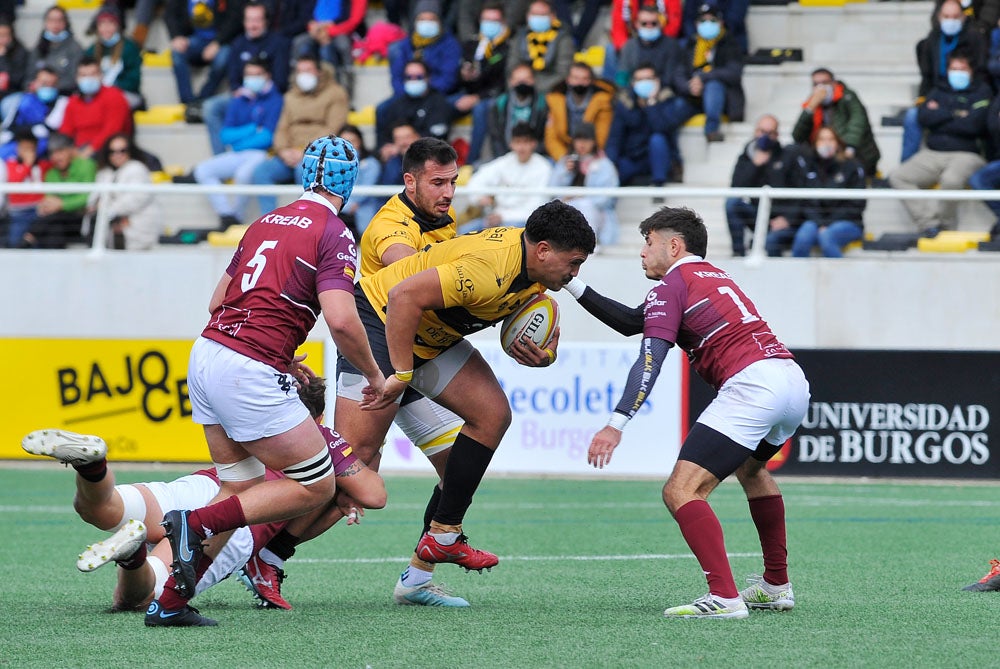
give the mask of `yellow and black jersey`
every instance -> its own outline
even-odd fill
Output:
[[[425,246],[455,237],[457,228],[454,209],[449,209],[449,215],[438,219],[433,220],[416,211],[412,203],[404,192],[393,196],[374,216],[361,237],[360,250],[360,272],[362,276],[371,276],[383,267],[382,256],[389,247],[395,244],[403,244],[417,250]]]
[[[425,312],[419,325],[413,352],[423,359],[431,359],[464,336],[501,321],[534,295],[546,290],[542,284],[531,281],[527,275],[523,228],[501,227],[461,236],[439,243],[426,245],[420,252],[393,263],[371,276],[363,276],[359,285],[384,322],[388,291],[399,282],[422,271],[433,268],[437,271],[442,289],[444,308]]]

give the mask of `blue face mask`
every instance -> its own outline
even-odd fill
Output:
[[[480,34],[488,40],[492,40],[499,36],[503,32],[504,24],[498,21],[486,20],[480,22]]]
[[[440,33],[440,24],[436,21],[428,20],[415,21],[414,28],[417,35],[425,39],[432,39],[437,37]]]
[[[261,93],[264,89],[267,83],[267,78],[263,76],[255,75],[245,76],[242,83],[243,87],[249,90],[255,94]]]
[[[963,19],[945,19],[940,21],[941,32],[950,37],[959,34],[963,26]]]
[[[58,43],[63,41],[69,37],[69,33],[68,30],[63,30],[58,33],[54,33],[50,31],[46,30],[42,32],[44,39],[50,42]]]
[[[121,39],[121,35],[119,33],[115,33],[112,37],[106,40],[102,40],[102,44],[106,47],[112,47],[119,43]]]
[[[948,70],[947,75],[949,85],[955,90],[964,90],[971,84],[971,75],[969,72],[962,70]]]
[[[721,24],[717,21],[702,21],[697,24],[697,32],[700,37],[706,40],[713,40],[717,38],[721,31]]]
[[[58,88],[46,86],[38,88],[35,93],[40,100],[45,103],[49,103],[55,100],[58,96]]]
[[[411,97],[422,97],[427,93],[428,85],[426,79],[419,79],[417,80],[408,80],[404,82],[404,92]]]
[[[657,82],[650,79],[637,81],[633,85],[633,90],[637,97],[641,99],[650,99],[657,91]]]
[[[637,34],[641,41],[652,42],[658,39],[663,34],[659,28],[651,27],[641,27],[637,29]]]
[[[76,82],[78,88],[83,95],[94,95],[101,89],[101,79],[98,77],[79,77]]]
[[[542,15],[529,15],[527,18],[527,24],[530,31],[537,33],[546,32],[552,28],[551,17]]]

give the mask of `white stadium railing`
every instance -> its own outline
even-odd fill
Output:
[[[1000,191],[954,190],[842,189],[752,188],[671,186],[667,187],[629,187],[607,188],[555,187],[519,188],[515,189],[460,186],[455,196],[498,195],[507,191],[555,197],[588,195],[620,198],[669,198],[675,202],[680,198],[701,199],[755,198],[759,201],[752,248],[748,256],[749,262],[758,263],[766,259],[765,244],[772,203],[776,200],[825,199],[986,201],[992,199],[1000,200]],[[97,193],[124,192],[155,193],[163,203],[172,195],[207,195],[217,193],[255,195],[268,194],[293,197],[302,192],[298,186],[167,184],[116,184],[112,183],[46,184],[0,183],[0,198],[9,193]],[[108,218],[99,198],[94,223],[94,232],[91,253],[98,256],[104,253],[108,231]],[[354,196],[390,196],[399,193],[401,186],[357,186],[353,192]]]

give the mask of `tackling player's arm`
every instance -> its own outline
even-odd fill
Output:
[[[622,431],[629,420],[636,414],[648,397],[655,383],[672,342],[656,337],[645,336],[641,343],[640,353],[630,370],[624,391],[609,420],[607,425],[594,435],[588,451],[588,463],[600,469],[610,462],[611,456],[621,439]]]
[[[370,386],[365,392],[367,396],[381,397],[385,387],[385,380],[372,354],[365,329],[358,314],[353,293],[344,290],[334,289],[320,292],[318,296],[322,312],[327,323],[330,332],[339,352],[364,375]]]
[[[630,336],[642,332],[644,321],[643,306],[632,308],[600,294],[575,276],[564,288],[571,294],[586,311],[616,331],[625,336]]]
[[[383,268],[403,258],[407,257],[416,253],[416,249],[406,244],[400,243],[390,245],[380,256]]]

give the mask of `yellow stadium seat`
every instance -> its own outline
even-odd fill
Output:
[[[103,0],[57,0],[56,4],[60,7],[66,10],[96,10],[103,4]]]
[[[207,241],[211,246],[220,246],[233,247],[237,246],[249,226],[247,225],[231,225],[224,231],[213,231],[208,234]]]
[[[170,104],[168,105],[155,105],[144,111],[136,111],[134,115],[134,119],[137,125],[169,125],[178,122],[182,122],[184,119],[185,106],[182,104]]]
[[[164,170],[159,170],[151,173],[151,179],[153,184],[172,183],[172,175]]]
[[[465,126],[472,126],[472,118],[471,114],[467,114],[459,118],[452,122],[452,127]]]
[[[799,4],[804,7],[841,7],[845,5],[845,0],[799,0]]]
[[[459,168],[456,183],[457,186],[466,186],[474,171],[474,168],[470,165],[464,165]]]
[[[918,250],[922,252],[947,253],[961,253],[978,248],[979,242],[989,240],[989,232],[953,231],[942,231],[932,238],[919,238],[917,245]]]
[[[583,51],[577,52],[574,57],[575,61],[584,63],[588,65],[593,69],[600,70],[603,66],[605,61],[606,55],[605,47],[601,45],[594,45]]]
[[[155,68],[168,68],[172,66],[172,58],[170,49],[166,49],[160,52],[145,52],[142,56],[142,63],[144,67]]]
[[[685,123],[685,127],[704,127],[706,119],[704,112],[693,116]],[[724,114],[720,119],[722,123],[729,123],[728,118]]]
[[[359,110],[351,111],[348,116],[348,123],[359,127],[375,125],[375,108],[372,104]]]

